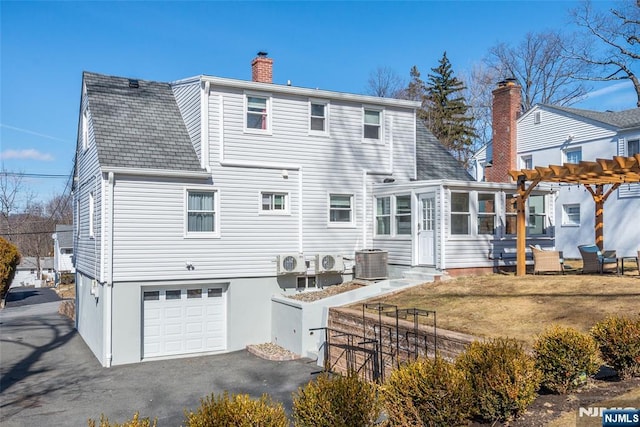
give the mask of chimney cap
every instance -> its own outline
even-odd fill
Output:
[[[262,58],[266,58],[268,56],[268,52],[263,51],[259,51],[257,54],[258,57]]]

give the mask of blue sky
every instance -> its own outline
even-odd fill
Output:
[[[1,71],[0,136],[0,157],[5,170],[29,174],[64,175],[60,178],[25,178],[24,184],[42,201],[63,192],[72,169],[77,130],[82,71],[161,81],[172,81],[201,74],[250,80],[250,62],[258,51],[267,51],[274,60],[274,82],[284,84],[290,79],[293,85],[364,94],[370,73],[378,67],[389,67],[407,79],[410,68],[415,64],[425,76],[446,50],[455,72],[464,72],[483,59],[489,48],[499,42],[519,42],[527,32],[570,27],[568,10],[578,3],[571,1],[533,1],[293,2],[195,2],[92,2],[16,2],[0,0]],[[600,110],[633,108],[636,102],[630,83],[596,85],[593,96],[574,107]],[[609,8],[612,2],[597,1],[596,8]]]

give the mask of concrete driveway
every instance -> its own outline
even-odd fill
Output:
[[[245,351],[217,355],[147,362],[109,368],[102,368],[74,328],[73,322],[57,313],[59,301],[4,309],[0,311],[0,424],[4,427],[53,425],[78,426],[87,425],[87,418],[99,419],[101,413],[106,414],[111,422],[123,422],[139,410],[141,416],[157,417],[159,427],[184,425],[184,409],[195,409],[199,404],[200,398],[212,393],[247,393],[255,398],[267,392],[275,401],[282,402],[290,414],[293,392],[315,377],[314,373],[319,370],[314,361],[306,359],[282,362],[265,361]]]

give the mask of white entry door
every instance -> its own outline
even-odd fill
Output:
[[[418,264],[431,266],[435,265],[435,194],[426,194],[419,197],[419,205],[420,209],[418,229]]]
[[[221,286],[197,286],[169,287],[143,290],[143,358],[213,351],[226,350],[226,292]]]

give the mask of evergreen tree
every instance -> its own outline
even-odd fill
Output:
[[[424,102],[423,103],[424,111],[417,114],[424,119],[426,125],[438,140],[466,167],[471,155],[473,140],[476,136],[475,130],[472,125],[473,119],[469,113],[469,108],[462,94],[465,89],[464,83],[453,75],[452,67],[444,51],[438,67],[431,69],[433,73],[428,75]]]

